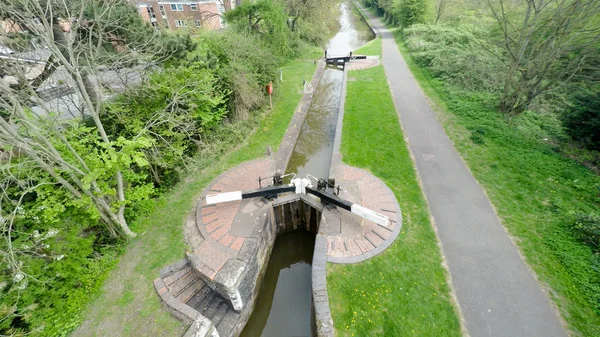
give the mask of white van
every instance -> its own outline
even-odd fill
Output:
[[[0,45],[0,54],[13,54],[14,52],[13,50],[9,48],[2,45]]]

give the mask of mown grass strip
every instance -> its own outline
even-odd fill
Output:
[[[403,225],[401,233],[392,246],[381,255],[355,265],[328,265],[328,288],[335,327],[338,336],[457,336],[461,335],[458,315],[453,305],[447,280],[448,275],[442,264],[442,259],[436,236],[431,224],[427,205],[418,183],[413,162],[406,145],[382,65],[371,69],[349,72],[348,77],[356,79],[348,82],[341,150],[344,162],[354,166],[366,169],[384,181],[392,190],[398,199],[403,213]],[[379,51],[372,49],[370,53],[381,53],[381,43],[376,40],[372,45],[379,46]]]
[[[380,56],[382,51],[382,40],[379,38],[377,38],[373,40],[364,45],[358,49],[354,51],[355,55]]]
[[[416,79],[429,98],[435,103],[435,109],[445,129],[476,178],[484,187],[501,220],[541,282],[548,285],[550,295],[558,307],[569,328],[575,335],[600,336],[600,257],[587,246],[576,240],[572,230],[573,215],[578,212],[589,213],[600,209],[600,177],[573,160],[564,157],[541,139],[532,139],[526,128],[516,128],[520,120],[513,121],[513,127],[493,107],[493,98],[480,94],[468,93],[444,84],[414,62],[403,42],[401,32],[396,30],[395,35],[398,46]]]
[[[161,305],[151,282],[159,275],[159,269],[184,257],[186,247],[183,236],[183,223],[194,206],[197,197],[208,183],[225,170],[245,161],[264,156],[266,146],[271,146],[274,153],[282,139],[301,97],[302,81],[311,79],[316,67],[310,59],[322,53],[318,48],[313,48],[297,60],[288,63],[282,68],[284,81],[276,85],[272,111],[255,118],[254,122],[247,122],[238,128],[234,127],[222,136],[216,135],[211,139],[216,144],[213,152],[203,157],[197,158],[186,179],[156,201],[156,205],[147,215],[136,220],[132,227],[140,235],[129,244],[119,263],[111,273],[103,288],[102,293],[90,306],[85,316],[85,321],[72,335],[77,336],[178,336],[184,332],[185,326],[170,315]],[[258,177],[247,177],[252,180]]]

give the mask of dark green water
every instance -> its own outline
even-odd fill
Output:
[[[311,322],[312,316],[311,273],[311,266],[315,240],[315,235],[302,230],[298,230],[278,237],[271,255],[259,297],[254,310],[241,336],[248,337],[289,337],[312,336]]]

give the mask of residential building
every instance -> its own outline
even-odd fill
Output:
[[[167,28],[173,30],[201,27],[210,30],[216,30],[224,27],[225,23],[222,17],[226,10],[234,9],[239,0],[198,0],[194,1],[178,0],[151,0],[141,1],[133,0],[137,7],[143,20],[156,27]]]

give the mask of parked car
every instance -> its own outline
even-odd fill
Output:
[[[14,52],[13,50],[9,48],[2,45],[0,45],[0,54],[13,54]]]

